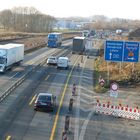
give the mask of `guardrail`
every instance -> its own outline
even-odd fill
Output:
[[[32,71],[46,63],[47,59],[48,56],[43,56],[45,57],[40,59],[43,61],[37,60],[39,61],[35,63],[38,64],[33,66],[35,67],[33,67],[26,72],[22,77],[13,84],[5,91],[4,91],[0,97],[0,102],[2,102],[7,96],[11,94],[11,92],[15,89],[25,80],[28,75],[29,77],[29,75]],[[53,52],[49,55],[55,55],[53,54],[57,55],[57,53],[61,52],[61,49],[59,52],[55,52],[55,53]]]
[[[28,75],[29,77],[29,74],[39,66],[43,65],[43,63],[44,65],[47,59],[45,56],[44,59],[32,68],[27,71],[22,77],[9,87],[6,91],[2,93],[2,96],[0,96],[0,102],[2,102],[7,96],[11,94],[11,92],[15,89],[25,80]]]

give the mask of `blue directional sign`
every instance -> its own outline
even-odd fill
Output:
[[[126,62],[138,62],[139,60],[139,42],[124,42],[124,52],[123,61]]]
[[[105,57],[104,55],[105,59],[105,60],[110,61],[121,61],[122,63],[123,53],[123,46],[124,42],[122,41],[108,41],[110,40],[106,41],[105,50],[105,55],[104,53]]]

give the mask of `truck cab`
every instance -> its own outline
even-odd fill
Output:
[[[53,47],[51,48],[55,47],[53,48],[61,46],[62,42],[62,33],[51,33],[49,34],[48,35],[48,39],[47,46],[49,47]]]

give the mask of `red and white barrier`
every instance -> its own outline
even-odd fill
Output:
[[[98,102],[97,104],[96,102],[95,112],[98,113],[104,114],[106,115],[110,115],[114,116],[119,117],[130,119],[139,120],[140,118],[140,111],[136,108],[132,108],[119,106],[115,106],[108,104],[103,104]]]

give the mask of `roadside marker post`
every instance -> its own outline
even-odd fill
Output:
[[[72,89],[72,95],[74,96],[76,93],[76,84],[74,82]]]
[[[72,111],[73,107],[73,98],[71,98],[69,104],[69,111]]]
[[[67,134],[64,130],[62,133],[62,140],[67,140]]]
[[[65,117],[65,129],[64,127],[66,133],[67,131],[68,133],[69,129],[70,117],[71,116],[67,115]]]

